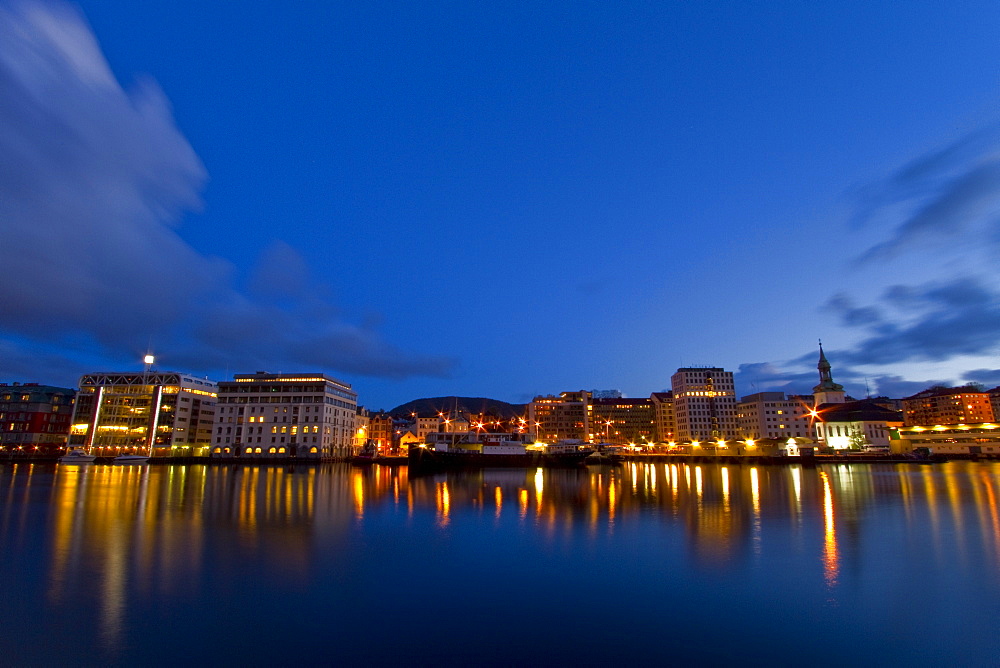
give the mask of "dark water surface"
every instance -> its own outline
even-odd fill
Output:
[[[1000,655],[1000,464],[963,462],[940,465],[822,465],[815,468],[648,464],[574,470],[494,470],[409,477],[406,467],[272,467],[0,465],[0,624],[3,664],[130,664],[599,665],[609,663],[790,664],[997,665]]]

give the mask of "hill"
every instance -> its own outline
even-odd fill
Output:
[[[426,398],[413,400],[388,411],[391,415],[399,417],[410,417],[412,413],[425,416],[457,409],[463,411],[475,414],[482,413],[500,416],[506,418],[510,418],[525,415],[526,405],[522,404],[512,404],[495,399],[476,397],[451,397]]]

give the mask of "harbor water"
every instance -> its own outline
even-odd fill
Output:
[[[954,462],[943,464],[841,464],[810,467],[651,463],[557,469],[492,469],[408,475],[407,466],[216,466],[0,464],[0,613],[5,665],[288,665],[593,665],[643,663],[862,665],[996,665],[1000,652],[1000,463]]]

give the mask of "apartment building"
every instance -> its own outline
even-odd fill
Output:
[[[933,387],[903,399],[904,418],[906,425],[934,425],[987,423],[994,421],[994,413],[989,392],[976,390],[969,387]]]
[[[50,455],[58,454],[67,443],[76,391],[74,389],[43,385],[36,383],[0,383],[0,452],[11,454]]]

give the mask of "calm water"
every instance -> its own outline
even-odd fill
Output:
[[[459,665],[597,664],[632,662],[861,664],[997,664],[1000,648],[1000,464],[969,463],[938,465],[820,466],[816,468],[645,464],[575,470],[497,470],[408,478],[407,468],[269,467],[0,465],[1,664],[278,664],[299,663]]]

